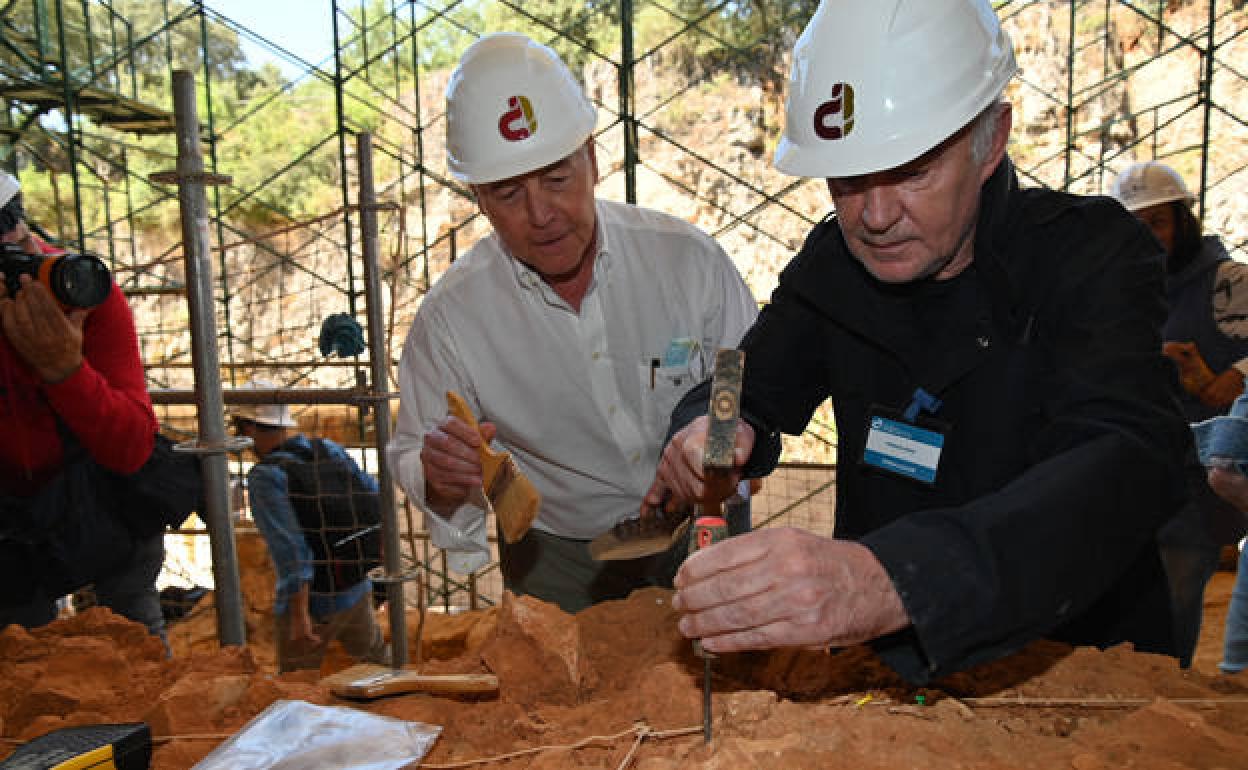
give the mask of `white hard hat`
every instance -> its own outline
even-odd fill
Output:
[[[987,0],[823,0],[795,45],[787,95],[785,128],[774,159],[777,169],[790,175],[812,177],[846,177],[886,170],[909,163],[953,135],[997,99],[1017,70],[1013,47]]]
[[[0,172],[0,207],[8,204],[20,191],[20,184],[14,176],[6,172]]]
[[[272,427],[294,427],[297,423],[292,417],[289,405],[285,404],[269,404],[244,404],[236,406],[231,410],[231,417],[244,419],[259,424]],[[242,388],[267,390],[276,389],[276,384],[265,379],[255,378],[245,384]]]
[[[553,50],[518,33],[505,32],[488,35],[468,47],[449,81],[446,94],[448,170],[458,181],[481,185],[531,172],[567,157],[584,143],[596,126],[596,109],[564,63]]]
[[[1134,164],[1123,171],[1115,178],[1112,194],[1124,207],[1133,212],[1159,204],[1182,200],[1190,204],[1195,200],[1179,174],[1167,165],[1156,161],[1148,161]]]

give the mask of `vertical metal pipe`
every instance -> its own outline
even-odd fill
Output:
[[[406,605],[401,577],[403,571],[401,545],[393,484],[385,455],[390,436],[391,413],[388,399],[384,397],[389,387],[388,366],[379,264],[378,229],[372,162],[371,133],[361,132],[357,137],[357,150],[360,220],[366,292],[369,352],[371,365],[372,394],[377,397],[373,411],[376,444],[378,455],[378,471],[384,547],[384,565],[386,576],[392,580],[386,583],[388,613],[390,622],[392,665],[397,669],[407,663]]]
[[[218,139],[215,129],[213,103],[211,47],[209,43],[209,33],[206,13],[201,0],[194,0],[200,24],[200,38],[203,64],[209,163],[213,173],[218,171]],[[222,300],[221,305],[224,330],[226,360],[230,363],[235,363],[234,349],[235,341],[232,322],[230,273],[227,268],[227,252],[223,248],[218,255],[219,268],[222,274]],[[224,243],[226,235],[221,215],[221,195],[219,187],[214,185],[212,189],[212,210],[215,214],[217,242]],[[230,385],[236,385],[236,370],[230,368]]]
[[[1067,74],[1067,82],[1065,126],[1066,138],[1064,153],[1064,165],[1062,190],[1069,190],[1073,171],[1073,149],[1075,117],[1074,92],[1074,71],[1076,64],[1075,56],[1077,31],[1077,2],[1071,0],[1069,7],[1068,25]]]
[[[417,23],[415,4],[409,4],[410,13],[410,29],[412,53],[412,84],[415,115],[415,124],[412,130],[415,139],[416,159],[416,166],[419,172],[417,179],[420,207],[421,229],[421,245],[423,256],[423,265],[422,274],[423,282],[422,291],[427,292],[431,288],[428,207],[426,199],[426,171],[427,165],[423,141],[424,133],[420,81],[421,67],[418,31],[420,27]],[[404,248],[405,255],[407,243],[405,237]]]
[[[76,249],[81,250],[86,248],[83,218],[84,204],[80,187],[78,150],[82,145],[82,132],[76,118],[77,106],[76,91],[70,74],[73,70],[70,63],[66,39],[66,25],[63,6],[61,0],[57,0],[56,5],[61,84],[64,105],[63,110],[67,136],[66,147],[74,196],[76,227]]]
[[[343,210],[344,243],[347,275],[347,289],[346,294],[349,314],[353,317],[357,314],[353,252],[353,229],[350,207],[347,136],[350,132],[348,127],[345,106],[346,69],[344,43],[339,26],[339,0],[330,0],[334,51],[334,73],[333,77],[336,123],[336,131],[339,149],[340,177],[340,187]]]
[[[222,645],[243,645],[245,641],[240,582],[233,530],[228,501],[228,476],[224,449],[225,431],[213,296],[213,275],[206,199],[203,187],[203,163],[199,143],[199,126],[194,75],[188,71],[176,70],[172,73],[176,124],[178,192],[183,242],[200,444],[206,447],[222,447],[221,451],[201,454],[201,463],[205,483],[206,523],[210,534],[219,640]]]
[[[638,163],[638,140],[636,119],[634,113],[633,85],[634,81],[633,6],[631,0],[621,0],[620,5],[621,31],[621,57],[618,83],[620,115],[623,131],[625,186],[625,201],[634,205],[637,201],[636,178],[636,167]]]
[[[90,75],[86,85],[99,86],[98,80],[99,74],[96,70],[96,63],[94,33],[91,22],[90,8],[86,0],[82,0],[81,9],[83,20],[87,62],[86,71]]]
[[[1213,101],[1213,83],[1214,79],[1217,47],[1216,31],[1217,11],[1217,0],[1209,0],[1207,47],[1205,52],[1204,69],[1201,86],[1201,99],[1203,103],[1203,123],[1198,203],[1198,220],[1203,226],[1205,221],[1207,192],[1209,184],[1209,162],[1212,118],[1214,106]]]

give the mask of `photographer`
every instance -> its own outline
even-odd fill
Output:
[[[15,249],[7,248],[0,264],[6,280],[0,282],[0,417],[6,429],[0,452],[0,628],[15,622],[31,628],[54,620],[56,597],[93,582],[98,602],[164,636],[155,580],[163,562],[163,532],[129,526],[113,514],[119,497],[114,482],[138,471],[151,456],[158,427],[147,391],[132,315],[120,288],[111,282],[99,305],[66,308],[39,274],[27,271]],[[31,232],[22,209],[19,183],[13,176],[0,172],[0,243],[19,246],[25,254],[53,257],[62,253]]]

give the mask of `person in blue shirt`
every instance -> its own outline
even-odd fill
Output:
[[[260,462],[254,463],[247,476],[251,514],[268,547],[277,577],[275,607],[277,657],[280,672],[319,668],[331,642],[336,639],[351,656],[360,660],[388,665],[390,654],[374,613],[371,584],[366,577],[348,585],[332,585],[327,589],[326,564],[315,556],[312,544],[326,533],[303,527],[292,499],[286,463],[297,462],[313,453],[312,440],[292,429],[296,424],[287,405],[262,404],[237,407],[231,414],[236,433],[253,439],[253,449]],[[329,460],[345,463],[350,470],[353,488],[375,496],[379,485],[337,443],[319,438]],[[251,387],[273,387],[265,383],[252,381]]]
[[[1232,405],[1228,415],[1217,416],[1192,425],[1201,462],[1207,467],[1207,480],[1212,490],[1236,509],[1241,515],[1248,514],[1248,393],[1241,395]],[[1237,570],[1228,607],[1224,633],[1223,656],[1217,667],[1225,674],[1237,674],[1248,669],[1248,540],[1241,540],[1238,545],[1239,552]]]

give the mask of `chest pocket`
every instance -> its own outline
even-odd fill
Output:
[[[695,354],[686,363],[670,366],[654,366],[650,363],[639,364],[638,370],[644,426],[648,437],[660,440],[667,432],[672,411],[677,403],[697,382],[696,372],[700,367],[695,365],[699,360]]]

